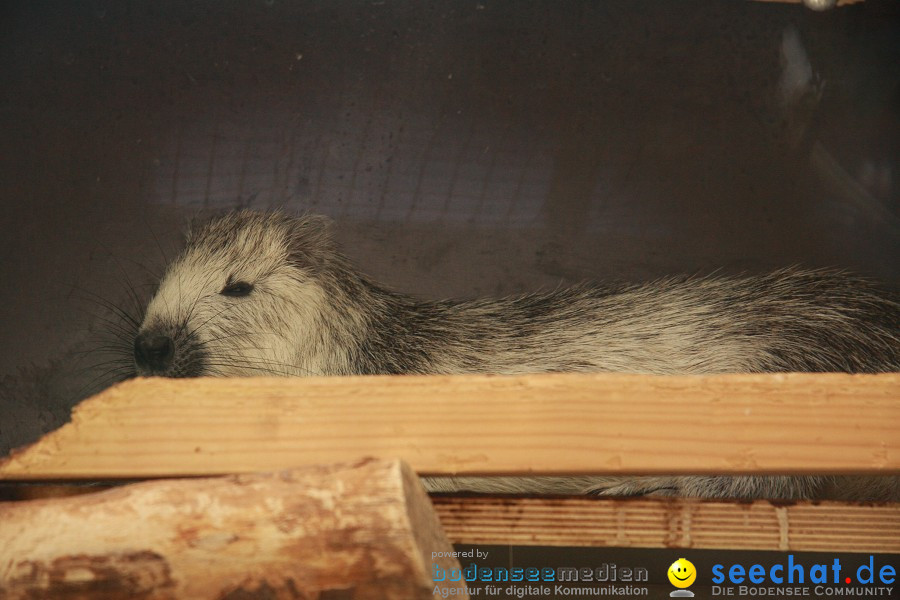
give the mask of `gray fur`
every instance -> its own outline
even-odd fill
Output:
[[[794,371],[870,373],[900,370],[900,306],[897,295],[879,289],[866,280],[835,271],[789,269],[754,277],[673,277],[639,285],[584,285],[543,293],[497,299],[427,302],[386,290],[356,271],[334,247],[322,218],[238,211],[207,222],[190,233],[185,251],[170,265],[139,329],[144,339],[171,340],[174,350],[169,363],[137,361],[138,374],[172,376],[408,374],[412,373],[513,373],[596,371],[660,374],[697,374]],[[815,498],[831,487],[858,497],[884,498],[899,494],[896,477],[871,483],[853,478],[797,477],[596,477],[588,478],[446,478],[430,481],[432,489],[514,492],[526,491],[625,494],[651,493],[727,497]]]

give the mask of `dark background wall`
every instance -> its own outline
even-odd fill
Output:
[[[0,340],[0,450],[23,443],[63,421],[75,400],[110,381],[97,350],[110,312],[104,303],[127,306],[129,284],[144,296],[190,215],[236,206],[321,212],[335,218],[337,238],[366,272],[398,289],[429,297],[514,293],[585,279],[644,279],[668,273],[761,270],[792,264],[846,267],[896,284],[900,279],[900,10],[897,2],[872,0],[819,15],[796,5],[715,0],[566,2],[469,0],[452,2],[381,1],[7,2],[0,4]]]

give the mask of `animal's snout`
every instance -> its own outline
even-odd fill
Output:
[[[170,367],[174,356],[175,345],[170,337],[149,331],[145,331],[136,337],[134,347],[134,357],[138,367],[153,372],[162,372]]]

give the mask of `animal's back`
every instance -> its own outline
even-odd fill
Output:
[[[738,372],[812,371],[881,372],[900,370],[900,306],[895,295],[876,288],[866,280],[836,272],[789,269],[762,276],[664,279],[640,285],[609,287],[580,286],[549,293],[494,300],[482,300],[450,304],[435,312],[434,322],[420,324],[420,330],[429,332],[431,342],[441,341],[428,353],[434,360],[420,369],[425,372],[463,373],[468,372],[519,373],[549,371],[611,371],[668,374],[704,374]]]

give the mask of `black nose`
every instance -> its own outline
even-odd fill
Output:
[[[174,343],[170,337],[146,331],[136,336],[134,347],[135,360],[138,367],[154,372],[163,372],[171,365],[174,354]]]

